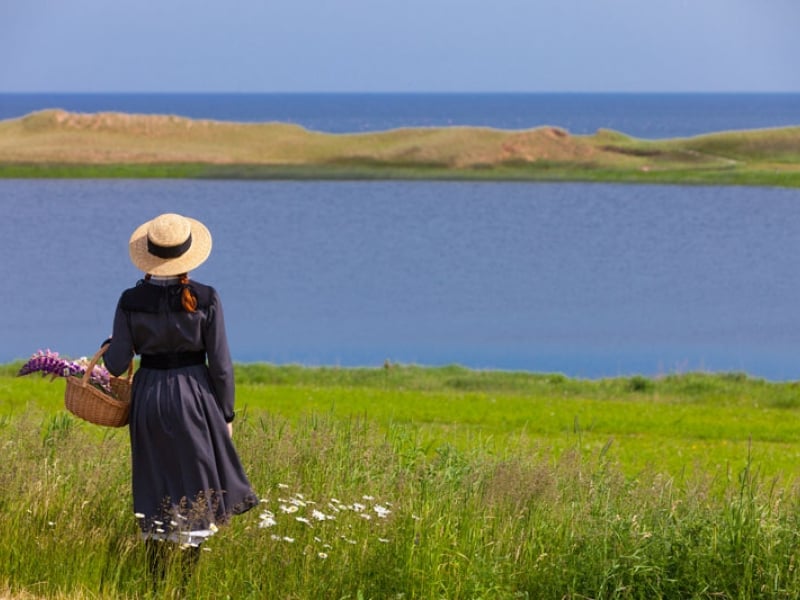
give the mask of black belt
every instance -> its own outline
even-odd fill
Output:
[[[164,370],[191,366],[205,364],[206,360],[206,356],[205,351],[197,351],[195,352],[185,352],[152,354],[142,354],[140,364],[141,368],[157,369]]]

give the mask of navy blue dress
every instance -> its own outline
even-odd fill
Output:
[[[227,340],[221,303],[215,289],[191,280],[189,285],[199,302],[194,313],[185,311],[180,303],[181,283],[174,279],[142,281],[122,294],[115,313],[111,343],[104,356],[106,366],[112,374],[119,375],[126,371],[134,354],[155,359],[156,369],[141,365],[133,379],[129,430],[132,456],[132,482],[134,509],[144,536],[183,542],[196,545],[217,530],[216,526],[255,506],[258,500],[246,476],[225,424],[234,419],[234,373]],[[165,359],[179,358],[174,366],[168,359],[164,365]],[[197,360],[179,360],[188,357],[201,357]]]

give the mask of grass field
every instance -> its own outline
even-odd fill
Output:
[[[800,500],[795,469],[800,451],[800,388],[794,383],[773,383],[737,374],[694,373],[581,381],[554,374],[483,372],[456,367],[430,368],[396,365],[373,369],[309,368],[252,364],[237,366],[238,412],[234,438],[263,506],[240,517],[207,544],[196,573],[182,589],[191,598],[799,598],[797,562],[800,557]],[[131,512],[127,432],[88,425],[63,412],[63,381],[13,377],[19,364],[0,368],[0,441],[6,465],[0,472],[0,598],[152,598]],[[177,597],[183,586],[176,566],[157,597]],[[314,509],[334,519],[314,519]]]
[[[601,130],[592,135],[573,135],[557,126],[513,131],[474,127],[411,128],[360,134],[331,134],[315,132],[285,123],[237,123],[189,119],[173,116],[112,113],[78,114],[54,109],[0,122],[0,177],[87,177],[269,179],[402,179],[575,181],[785,186],[800,187],[800,127],[723,132],[689,138],[650,141],[632,138],[616,131]]]

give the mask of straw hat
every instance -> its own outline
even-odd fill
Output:
[[[157,276],[170,276],[186,273],[202,264],[209,256],[212,245],[211,233],[203,224],[194,219],[167,212],[139,226],[131,236],[129,244],[130,257],[134,265],[144,272]]]

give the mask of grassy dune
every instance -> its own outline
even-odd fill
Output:
[[[718,133],[682,139],[651,141],[635,139],[614,131],[601,130],[593,135],[572,135],[556,126],[514,131],[472,127],[412,128],[360,134],[330,134],[309,131],[299,126],[281,123],[238,123],[188,119],[174,116],[111,113],[81,114],[50,109],[0,123],[0,177],[184,177],[245,178],[454,179],[619,181],[800,186],[800,127]]]

